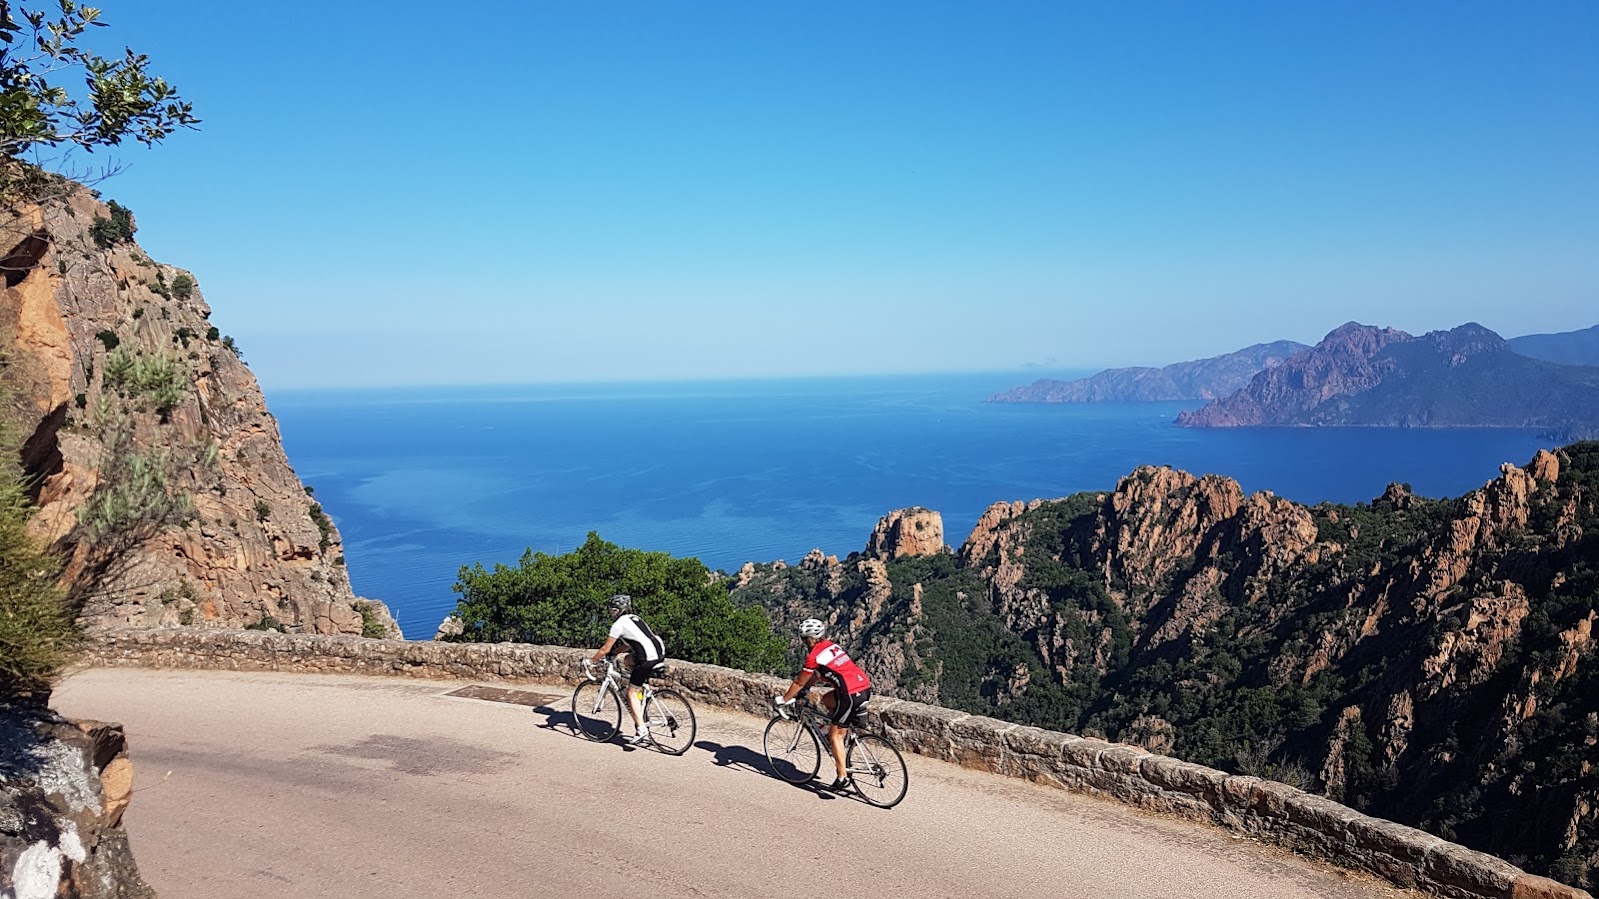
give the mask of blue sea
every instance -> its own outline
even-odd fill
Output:
[[[409,638],[428,638],[456,603],[451,589],[462,564],[515,563],[526,548],[554,554],[574,549],[591,530],[619,545],[697,557],[713,569],[734,571],[746,561],[796,560],[814,546],[839,556],[863,548],[877,518],[891,509],[920,505],[942,512],[949,544],[959,545],[989,503],[1109,489],[1136,465],[1161,464],[1234,477],[1249,491],[1266,489],[1303,503],[1368,501],[1396,480],[1432,496],[1461,494],[1493,478],[1502,462],[1524,463],[1549,441],[1535,431],[1371,429],[1178,429],[1171,420],[1191,404],[1005,405],[983,400],[1037,375],[1007,373],[982,375],[332,391],[274,391],[269,395],[291,462],[341,529],[355,593],[389,602]]]

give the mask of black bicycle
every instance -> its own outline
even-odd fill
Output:
[[[769,764],[776,775],[789,783],[802,784],[814,778],[820,769],[829,721],[802,694],[792,717],[781,706],[776,710],[763,735],[763,747]],[[864,802],[880,808],[891,808],[903,799],[908,789],[908,772],[902,756],[887,740],[875,734],[858,732],[858,728],[851,728],[846,737],[845,769],[856,792]]]
[[[611,659],[607,659],[604,676],[596,676],[585,659],[585,678],[575,688],[572,698],[572,709],[578,731],[591,741],[602,742],[612,739],[619,730],[625,700],[621,691],[625,683],[622,672]],[[642,713],[652,742],[660,751],[673,755],[682,755],[692,745],[696,731],[696,721],[691,705],[683,695],[671,688],[655,689],[647,682],[643,687]]]

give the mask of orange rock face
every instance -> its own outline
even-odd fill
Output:
[[[911,556],[928,556],[945,552],[942,516],[938,512],[918,507],[893,511],[880,519],[867,545],[866,555],[888,560]]]
[[[210,309],[189,272],[153,261],[131,240],[99,246],[89,228],[110,211],[83,188],[60,200],[0,213],[0,253],[7,254],[5,285],[0,295],[0,331],[20,412],[12,423],[27,437],[23,462],[37,483],[35,527],[69,556],[68,576],[81,583],[96,575],[82,614],[89,625],[240,626],[276,622],[293,631],[361,634],[365,622],[348,583],[339,533],[294,473],[285,455],[275,420],[252,373],[209,321]],[[119,525],[99,538],[87,532],[82,513],[110,492],[130,459],[160,474],[158,492],[176,500],[175,507],[147,532]],[[381,602],[369,604],[367,616],[396,636],[399,632]],[[107,545],[121,537],[128,543],[107,564]]]

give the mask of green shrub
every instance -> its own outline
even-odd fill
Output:
[[[85,531],[85,537],[92,543],[113,543],[112,538],[128,540],[186,517],[191,510],[189,497],[171,494],[167,479],[168,459],[161,450],[110,453],[108,463],[101,468],[96,490],[79,510],[79,520]]]
[[[0,420],[0,702],[10,698],[45,699],[53,677],[74,657],[79,638],[73,606],[59,583],[61,560],[47,549],[27,528],[31,510],[24,474],[17,460],[19,441],[5,420]],[[0,398],[10,402],[10,392],[0,387]]]
[[[104,385],[127,399],[147,398],[165,421],[172,410],[183,401],[188,387],[187,374],[178,360],[163,354],[149,355],[133,353],[123,349],[110,354],[105,361]]]
[[[246,625],[244,629],[248,630],[265,631],[273,631],[281,633],[287,633],[286,627],[274,617],[270,615],[264,615],[260,621]]]
[[[208,340],[215,341],[220,337],[220,330],[214,325],[209,327],[206,333],[206,337]]]
[[[603,614],[605,598],[623,592],[633,597],[635,611],[665,640],[669,657],[769,673],[782,663],[787,642],[774,635],[765,613],[756,607],[737,607],[697,558],[677,559],[666,553],[621,548],[590,532],[585,543],[572,553],[554,556],[526,551],[515,569],[498,563],[491,572],[479,564],[462,568],[454,591],[462,595],[454,614],[463,622],[463,633],[454,639],[461,642],[520,642],[596,647],[604,640],[609,623]]]
[[[193,278],[187,274],[179,274],[172,281],[170,287],[172,295],[181,300],[188,300],[192,295],[196,284]]]
[[[362,636],[366,638],[384,638],[386,634],[386,627],[376,615],[370,603],[358,602],[355,607],[362,617]]]
[[[109,218],[96,215],[90,227],[90,234],[97,246],[103,249],[130,240],[137,229],[133,221],[131,211],[112,200],[108,205],[110,214]]]
[[[257,500],[254,506],[254,510],[257,517],[258,521],[265,521],[269,518],[271,511],[270,505],[265,500]]]
[[[324,553],[330,547],[332,540],[333,524],[320,504],[313,503],[308,510],[309,516],[317,527],[320,534],[319,547]]]

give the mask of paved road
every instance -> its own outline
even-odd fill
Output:
[[[855,897],[1249,897],[1393,897],[1407,894],[1208,827],[1148,816],[1126,807],[912,757],[910,794],[889,811],[779,781],[763,772],[759,719],[701,709],[697,746],[681,757],[586,742],[566,729],[566,685],[521,687],[562,697],[543,708],[445,696],[463,684],[345,676],[91,670],[72,676],[57,689],[53,705],[68,715],[125,722],[137,770],[136,794],[126,821],[143,874],[163,899],[498,897],[615,895],[717,897],[806,896],[831,876],[848,882],[840,894]]]

